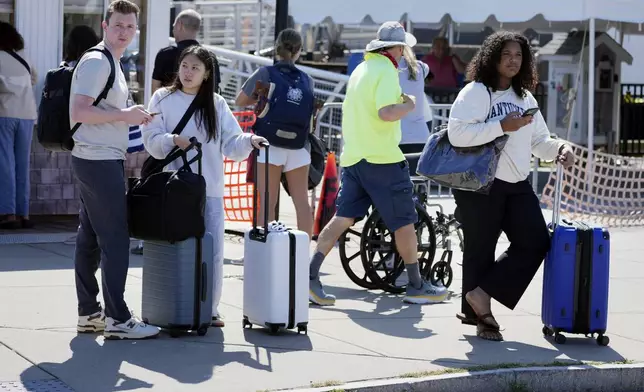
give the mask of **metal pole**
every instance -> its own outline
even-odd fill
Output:
[[[590,17],[589,24],[589,43],[588,48],[589,52],[588,61],[588,121],[587,130],[588,128],[587,143],[588,150],[587,171],[587,190],[592,193],[592,186],[594,170],[594,137],[595,127],[594,121],[595,99],[595,47],[596,43],[595,36],[595,19]]]
[[[275,26],[275,39],[277,39],[278,33],[287,28],[288,20],[288,0],[276,0]]]
[[[287,28],[288,22],[288,0],[276,0],[275,21],[274,38],[277,39],[277,37],[281,31]],[[277,202],[275,208],[275,220],[279,220],[279,210],[281,191],[281,185],[279,194],[278,192]],[[274,63],[278,62],[277,61],[277,57],[275,52],[274,59]]]
[[[261,49],[262,49],[261,45],[262,35],[263,10],[263,4],[262,0],[258,0],[258,8],[256,31],[256,53],[258,56]]]

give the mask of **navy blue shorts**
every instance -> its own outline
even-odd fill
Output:
[[[372,205],[378,211],[389,230],[393,232],[405,226],[416,223],[418,218],[413,197],[413,185],[410,178],[409,167],[407,161],[389,164],[372,164],[363,159],[354,165],[342,168],[341,184],[336,203],[337,209],[336,216],[360,220],[365,216]]]

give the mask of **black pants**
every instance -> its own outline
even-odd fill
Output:
[[[465,191],[453,190],[463,228],[464,242],[462,300],[462,311],[468,319],[477,317],[465,299],[465,294],[479,286],[493,298],[510,309],[514,309],[539,268],[550,246],[550,238],[538,199],[527,180],[516,183],[510,183],[496,179],[488,195]],[[507,250],[495,261],[495,250],[500,233],[504,231],[510,243]]]
[[[102,272],[102,285],[106,316],[122,322],[129,320],[131,316],[130,312],[124,300],[124,293],[129,265],[129,237],[127,221],[126,195],[124,173],[124,165],[122,160],[88,160],[72,157],[72,167],[80,189],[80,222],[76,239],[75,260],[75,272],[78,303],[78,315],[83,316],[90,315],[102,309],[97,299],[99,292],[98,282],[95,275],[100,265]]]

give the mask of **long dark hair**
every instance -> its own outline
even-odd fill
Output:
[[[517,42],[521,46],[522,54],[522,61],[520,69],[517,75],[512,78],[511,83],[512,88],[517,95],[521,97],[525,97],[527,91],[534,91],[539,80],[536,68],[534,56],[530,48],[530,44],[525,36],[521,34],[505,31],[498,31],[486,38],[481,47],[469,64],[467,70],[467,76],[469,80],[480,82],[496,91],[499,81],[499,74],[496,66],[500,63],[503,48],[507,42]]]
[[[67,62],[74,61],[78,61],[83,53],[88,49],[97,45],[100,41],[97,34],[90,26],[84,25],[77,25],[67,34],[65,45],[65,55],[64,60]]]
[[[193,55],[196,57],[205,65],[206,77],[203,81],[195,98],[196,104],[195,119],[198,127],[204,127],[207,137],[207,143],[218,138],[217,123],[217,117],[214,99],[214,79],[216,76],[214,70],[214,62],[212,54],[206,49],[197,45],[193,45],[183,50],[179,58],[178,63],[179,67],[186,56]],[[171,94],[183,88],[178,71],[173,84],[168,88]]]
[[[0,20],[0,37],[3,37],[0,40],[0,50],[9,51],[19,51],[24,49],[24,42],[23,38],[19,32],[9,23]]]

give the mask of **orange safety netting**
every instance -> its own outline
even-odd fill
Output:
[[[247,182],[248,159],[241,162],[233,161],[224,157],[224,200],[225,220],[233,222],[252,222],[252,209],[253,187],[252,183]],[[251,132],[252,125],[255,123],[256,117],[253,111],[243,111],[239,112],[233,112],[244,132]]]

